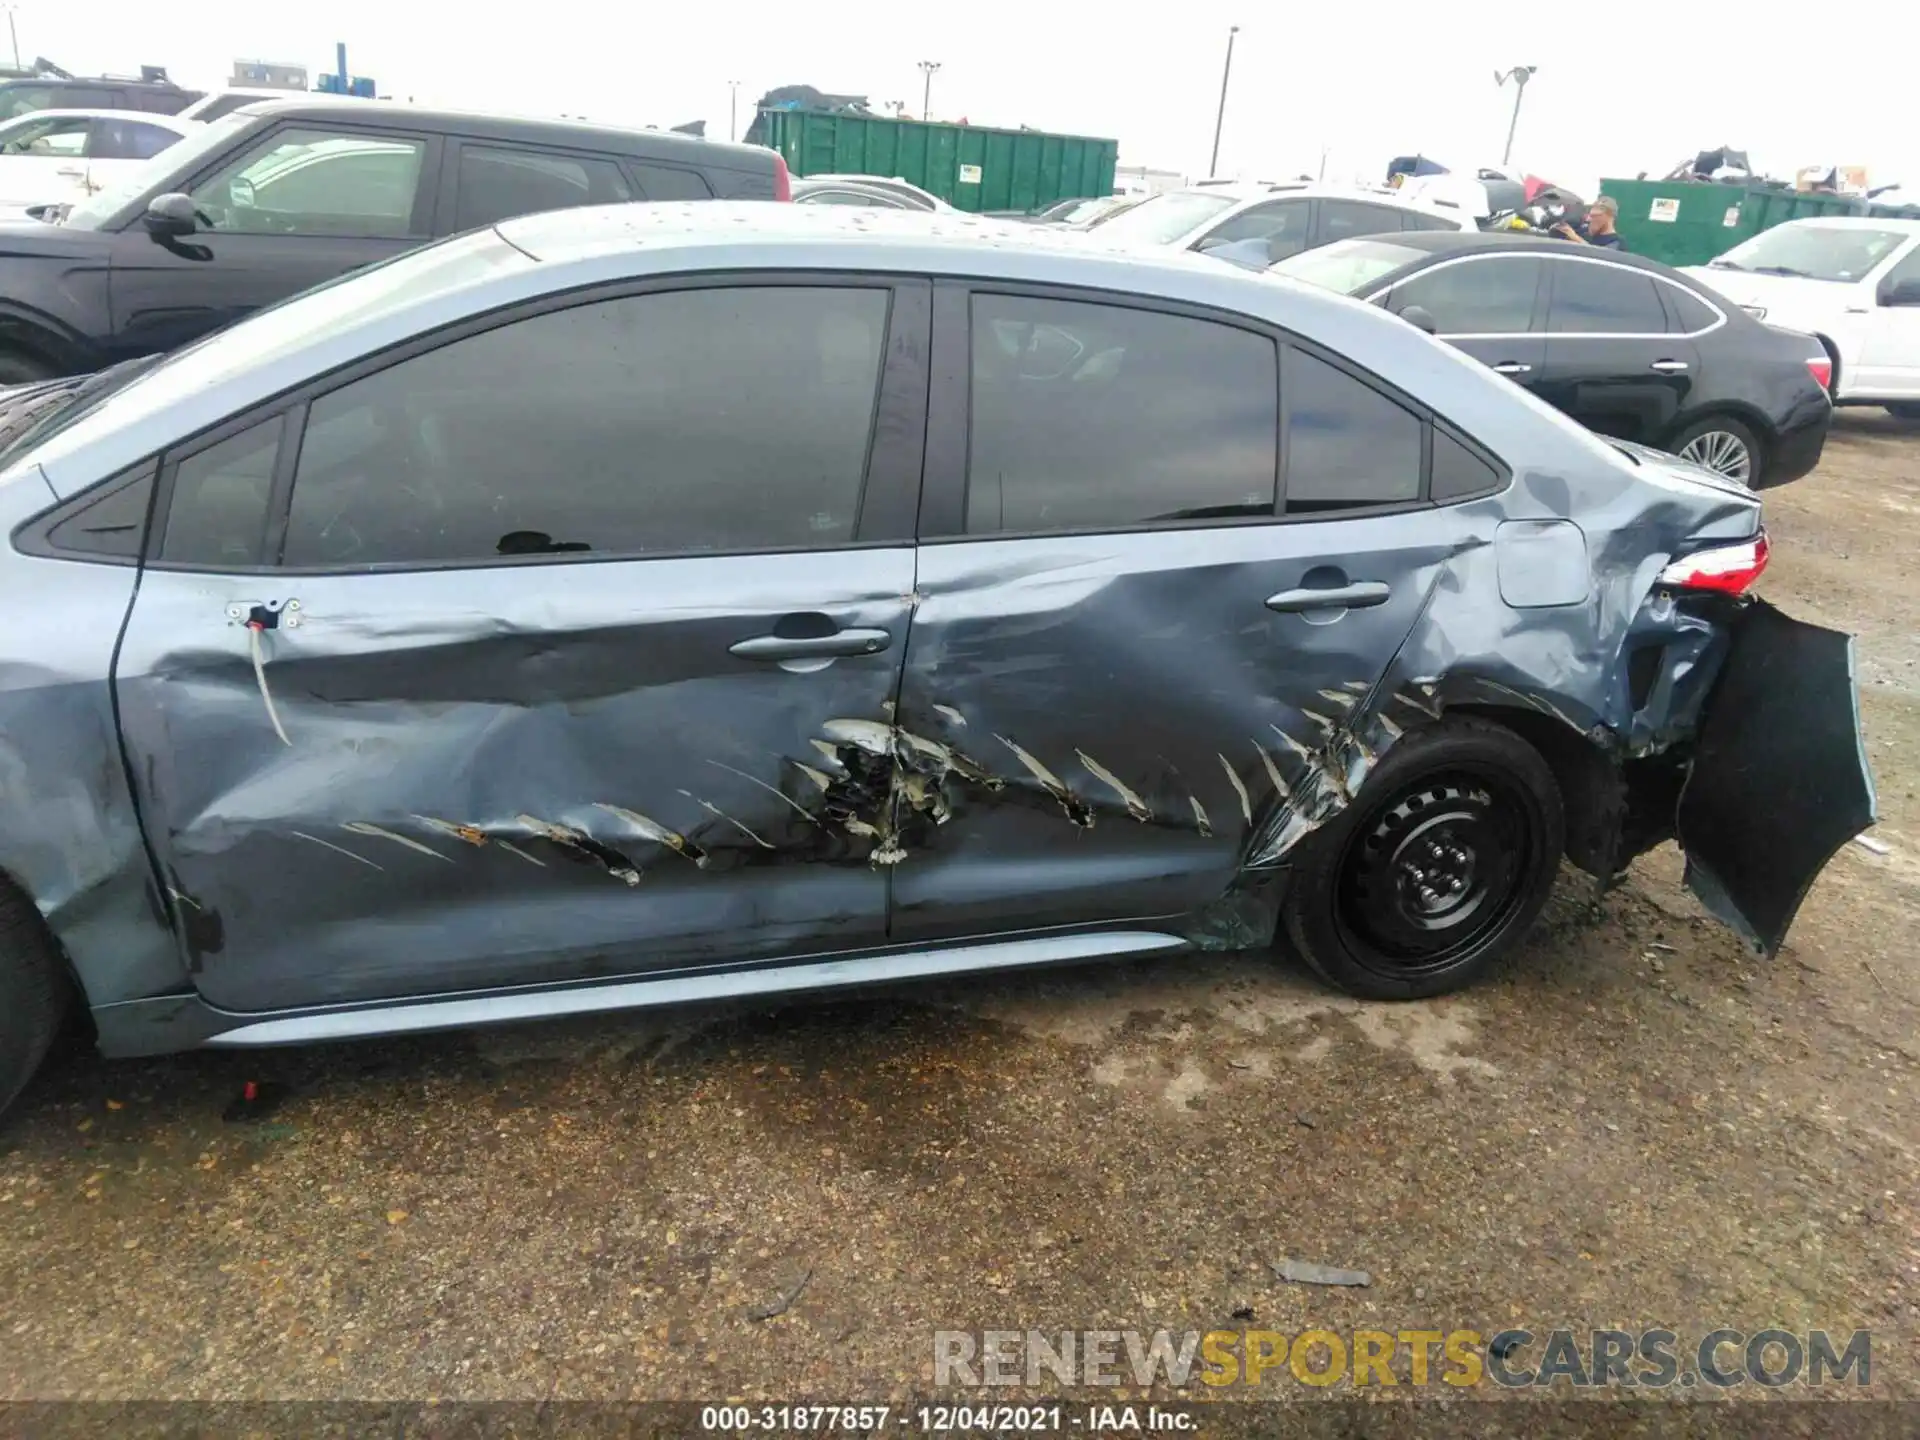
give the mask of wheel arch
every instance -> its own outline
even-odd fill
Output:
[[[1829,397],[1837,400],[1840,396],[1843,372],[1843,362],[1839,346],[1831,337],[1823,333],[1815,332],[1814,337],[1827,353],[1831,366],[1828,388]]]
[[[28,355],[43,362],[59,374],[78,373],[94,367],[97,356],[74,331],[39,310],[12,300],[0,299],[0,350]]]
[[[1478,702],[1447,705],[1442,718],[1470,717],[1507,729],[1531,746],[1546,762],[1561,793],[1566,826],[1566,858],[1584,872],[1606,880],[1616,871],[1620,838],[1627,813],[1627,792],[1618,758],[1558,717],[1521,707]]]

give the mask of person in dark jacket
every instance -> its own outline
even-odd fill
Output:
[[[1617,201],[1609,196],[1601,196],[1590,205],[1583,231],[1565,224],[1555,227],[1557,233],[1570,240],[1601,248],[1625,249],[1615,226],[1618,210]]]

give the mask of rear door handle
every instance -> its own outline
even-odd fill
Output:
[[[731,654],[742,659],[778,661],[801,659],[817,659],[877,654],[887,649],[891,640],[891,634],[884,629],[843,629],[830,635],[811,637],[784,637],[776,635],[761,635],[740,641],[729,647]]]
[[[1676,373],[1686,371],[1689,367],[1687,362],[1679,360],[1665,359],[1652,362],[1650,369],[1664,373]]]
[[[1298,589],[1279,592],[1265,600],[1267,608],[1282,613],[1298,613],[1324,610],[1368,608],[1384,604],[1390,598],[1390,586],[1381,582],[1362,581],[1331,589]]]
[[[1527,373],[1531,371],[1533,367],[1529,364],[1517,362],[1502,362],[1492,367],[1495,372],[1504,375],[1513,375]]]

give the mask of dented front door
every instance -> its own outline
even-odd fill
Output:
[[[278,413],[245,417],[162,461],[155,533],[115,668],[119,712],[143,821],[195,985],[216,1006],[255,1011],[831,953],[884,939],[887,882],[875,860],[894,763],[884,737],[906,641],[924,400],[924,286],[803,280],[672,285],[532,308],[294,398]]]
[[[885,880],[867,860],[874,841],[827,817],[827,758],[813,746],[840,719],[884,720],[897,678],[914,557],[905,549],[758,557],[752,564],[700,559],[518,570],[492,575],[483,609],[466,575],[252,577],[149,572],[141,587],[118,667],[123,724],[148,829],[202,994],[225,1009],[250,1010],[594,977],[877,943],[885,928]],[[783,637],[815,638],[820,654],[796,659]],[[273,628],[252,631],[246,622],[264,607]],[[884,796],[886,777],[866,774],[865,788]]]

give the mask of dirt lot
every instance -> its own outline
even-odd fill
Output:
[[[1920,1066],[1920,810],[1913,795],[1920,766],[1920,437],[1873,411],[1842,415],[1820,471],[1768,502],[1777,555],[1764,590],[1789,611],[1855,631],[1887,855],[1850,845],[1825,874],[1778,961],[1754,964],[1681,891],[1677,856],[1659,852],[1603,901],[1568,876],[1523,957],[1465,998],[1403,1007],[1351,1003],[1268,957],[1206,957],[985,981],[828,1003],[700,1012],[263,1055],[209,1053],[141,1063],[61,1056],[0,1134],[0,1397],[884,1398],[927,1387],[936,1328],[1549,1327],[1875,1329],[1873,1394],[1920,1398],[1920,1118],[1914,1103]],[[1371,1270],[1371,1289],[1333,1291],[1280,1282],[1270,1264],[1285,1255]],[[222,1114],[248,1078],[287,1088],[271,1115],[232,1124]],[[749,1316],[791,1295],[783,1315]]]

